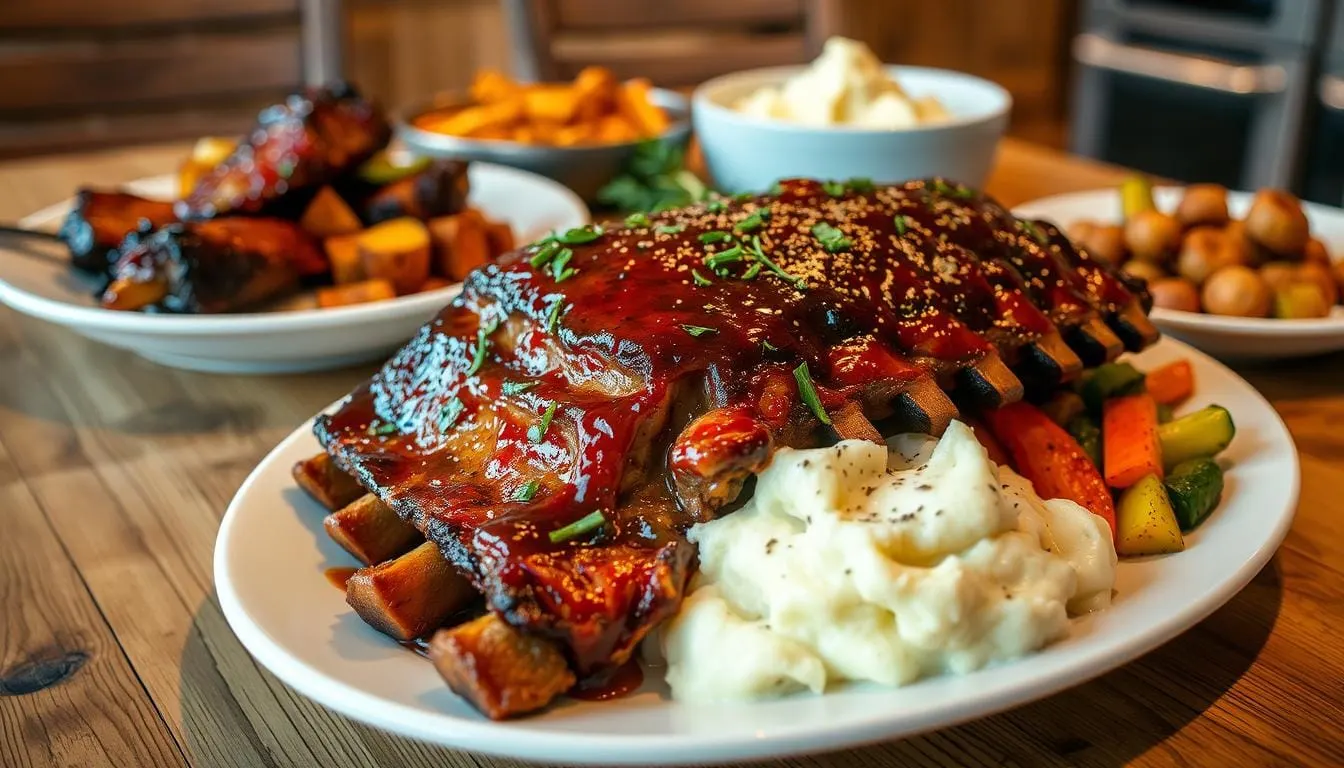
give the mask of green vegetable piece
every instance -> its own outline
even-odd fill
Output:
[[[691,272],[694,284],[698,286],[708,286],[713,284],[713,281],[703,276],[698,270],[692,269]]]
[[[600,238],[604,233],[601,227],[591,224],[569,229],[555,236],[557,241],[569,245],[584,244],[593,242]]]
[[[1190,531],[1200,525],[1219,504],[1224,486],[1224,476],[1220,467],[1211,459],[1202,458],[1183,462],[1175,466],[1167,475],[1165,485],[1175,516],[1182,531]]]
[[[641,212],[635,212],[626,217],[625,222],[627,226],[632,228],[639,227],[646,228],[650,226],[651,222],[647,215]]]
[[[732,239],[732,234],[728,232],[715,230],[701,233],[698,237],[699,242],[706,245],[716,243],[728,241]]]
[[[1212,405],[1159,426],[1158,435],[1162,450],[1164,466],[1170,468],[1187,461],[1198,458],[1212,458],[1228,447],[1235,435],[1235,426],[1229,412],[1221,406]]]
[[[1098,424],[1086,415],[1082,414],[1077,416],[1067,423],[1066,430],[1072,435],[1099,470],[1103,469],[1102,433]]]
[[[601,510],[597,510],[564,527],[549,532],[548,537],[552,543],[562,543],[583,535],[603,526],[607,522]]]
[[[796,381],[803,401],[812,411],[821,423],[830,426],[832,422],[821,401],[811,378],[807,363],[803,361],[793,372]]]
[[[536,494],[540,486],[539,481],[534,479],[527,482],[516,490],[513,496],[514,501],[525,502],[530,501]]]
[[[693,337],[697,338],[704,335],[717,333],[717,329],[708,327],[685,324],[680,325],[684,331]]]
[[[1143,391],[1144,375],[1130,364],[1126,362],[1104,364],[1095,369],[1092,375],[1083,386],[1081,395],[1089,411],[1095,415],[1100,415],[1104,400],[1137,393]]]
[[[454,396],[448,402],[441,410],[439,423],[440,429],[446,430],[454,424],[460,416],[464,409],[464,405],[458,397]]]
[[[357,170],[356,174],[360,179],[377,186],[384,186],[422,171],[429,167],[432,161],[428,156],[416,156],[407,163],[401,164],[394,162],[393,158],[387,151],[383,150],[376,153]]]
[[[1169,405],[1164,403],[1157,403],[1157,412],[1159,424],[1163,424],[1168,423],[1173,420],[1174,416],[1173,408]]]
[[[811,229],[812,234],[827,252],[834,253],[849,250],[854,243],[840,230],[827,222],[822,221],[815,224]]]
[[[559,403],[553,401],[543,414],[538,424],[533,424],[528,430],[527,435],[531,443],[541,443],[549,429],[551,423]]]
[[[1143,211],[1156,209],[1155,202],[1153,198],[1152,185],[1148,178],[1140,175],[1126,177],[1120,186],[1122,217],[1127,219]]]
[[[1138,556],[1174,553],[1184,550],[1184,543],[1175,514],[1165,488],[1155,475],[1149,474],[1120,494],[1116,512],[1116,552],[1122,556]]]

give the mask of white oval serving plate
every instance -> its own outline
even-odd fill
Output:
[[[486,720],[445,686],[428,662],[363,624],[324,576],[325,567],[352,565],[351,558],[328,539],[322,528],[323,510],[294,485],[289,468],[320,450],[308,422],[290,435],[250,474],[228,508],[215,545],[214,574],[222,611],[242,643],[264,666],[297,691],[345,715],[398,734],[452,747],[553,763],[661,764],[727,761],[819,751],[905,736],[981,717],[1076,685],[1136,658],[1198,622],[1240,590],[1267,562],[1289,529],[1298,493],[1298,464],[1291,437],[1271,406],[1247,383],[1220,364],[1176,341],[1165,341],[1136,358],[1145,367],[1184,357],[1193,360],[1198,393],[1185,409],[1216,402],[1232,410],[1239,433],[1224,457],[1227,487],[1223,504],[1187,541],[1184,553],[1120,563],[1113,608],[1073,621],[1070,637],[1027,658],[960,677],[933,678],[899,689],[861,686],[767,702],[695,707],[670,701],[659,669],[647,669],[644,686],[631,696],[600,703],[563,699],[539,715],[500,723]]]
[[[1165,332],[1222,359],[1270,359],[1296,357],[1344,350],[1344,307],[1336,306],[1329,317],[1317,319],[1284,320],[1264,318],[1238,318],[1156,308],[1150,314],[1152,320]],[[1050,220],[1065,228],[1080,220],[1118,222],[1122,219],[1119,189],[1101,189],[1042,198],[1016,207],[1013,212],[1018,216]],[[1322,240],[1337,260],[1344,258],[1344,210],[1312,203],[1303,203],[1314,236]],[[1161,187],[1154,190],[1155,202],[1160,210],[1173,211],[1181,199],[1183,187]],[[1234,218],[1243,218],[1253,197],[1249,192],[1229,192],[1229,211]]]
[[[19,312],[67,327],[84,336],[131,351],[156,362],[173,367],[223,373],[274,373],[321,370],[382,358],[407,340],[460,290],[460,285],[375,303],[317,310],[311,294],[301,295],[271,311],[209,315],[173,315],[115,311],[100,308],[91,293],[93,282],[69,268],[66,250],[62,244],[4,238],[0,240],[0,301]],[[509,222],[519,243],[531,242],[552,229],[577,227],[589,221],[589,211],[578,197],[562,185],[530,172],[486,163],[474,163],[468,168],[471,187],[469,202],[492,219]],[[147,197],[170,199],[176,190],[176,177],[165,175],[138,180],[125,186],[128,191]],[[27,229],[54,230],[71,207],[68,200],[23,218],[18,224]]]

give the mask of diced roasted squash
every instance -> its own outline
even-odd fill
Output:
[[[511,226],[506,222],[486,221],[485,225],[490,257],[494,258],[515,249],[515,237]]]
[[[1147,475],[1122,493],[1117,504],[1115,545],[1117,553],[1122,556],[1138,556],[1173,553],[1184,550],[1184,542],[1176,516],[1161,480],[1155,475]]]
[[[429,232],[423,222],[412,218],[406,217],[380,223],[360,233],[356,240],[365,275],[371,279],[382,279],[391,283],[399,295],[415,292],[429,276],[431,243]]]
[[[324,452],[295,464],[292,470],[292,475],[298,486],[329,510],[336,510],[348,505],[365,494],[365,490],[354,477],[337,467],[329,455]]]
[[[316,291],[318,307],[323,308],[331,308],[394,299],[398,294],[391,282],[384,279],[372,279],[359,282],[320,288]]]
[[[455,281],[461,281],[469,273],[489,260],[491,250],[488,231],[483,217],[472,208],[457,215],[432,219],[428,223],[434,245],[435,257],[435,273]]]
[[[322,243],[330,264],[333,282],[339,285],[361,282],[367,279],[358,246],[358,233],[326,238]]]
[[[366,494],[350,504],[328,515],[324,520],[324,527],[328,534],[337,544],[366,565],[371,565],[391,559],[405,553],[424,540],[422,535],[411,525],[403,520],[389,507],[372,494]]]
[[[323,186],[317,193],[309,204],[301,218],[299,224],[307,232],[317,238],[328,238],[356,233],[362,229],[362,223],[357,215],[335,190],[328,186]]]
[[[422,293],[443,289],[454,284],[454,281],[438,276],[430,276],[417,292]]]
[[[237,146],[237,140],[230,138],[208,136],[199,138],[193,146],[191,153],[179,168],[179,195],[185,197],[193,190],[198,180],[230,155]]]
[[[393,560],[357,570],[346,583],[348,604],[370,625],[393,638],[404,641],[426,636],[444,624],[452,614],[465,608],[477,594],[466,578],[459,574],[443,556],[433,542],[427,541]]]
[[[436,668],[452,690],[469,701],[480,711],[492,719],[499,720],[537,710],[573,686],[577,680],[559,650],[547,640],[524,635],[492,612],[472,621],[436,632],[429,644],[429,655]]]

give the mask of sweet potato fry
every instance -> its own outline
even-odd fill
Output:
[[[331,308],[394,299],[398,294],[392,283],[384,279],[372,279],[359,282],[320,288],[316,291],[318,307],[323,308]]]
[[[527,118],[535,123],[551,123],[559,125],[568,123],[576,117],[580,100],[579,94],[572,86],[546,84],[530,86],[523,94],[524,111]]]
[[[473,101],[484,104],[501,101],[518,94],[521,86],[499,70],[491,68],[486,68],[478,71],[474,77],[469,89],[469,93]]]
[[[652,84],[646,79],[638,78],[626,82],[618,92],[617,101],[618,112],[633,125],[637,127],[640,134],[645,137],[655,137],[666,131],[670,123],[667,114],[651,100]]]
[[[324,518],[324,527],[331,538],[344,549],[366,565],[372,565],[402,555],[423,541],[423,536],[411,525],[405,522],[389,507],[372,494],[367,494]]]
[[[326,238],[322,243],[331,266],[332,281],[338,285],[361,282],[367,279],[359,252],[358,241],[358,233]]]
[[[613,73],[607,68],[596,66],[589,66],[580,71],[573,81],[573,88],[577,95],[579,102],[576,111],[576,120],[579,126],[594,124],[602,115],[610,113],[615,107],[615,101],[619,84]]]
[[[475,707],[492,719],[499,720],[539,709],[573,686],[576,680],[563,656],[553,644],[543,639],[526,636],[491,612],[472,621],[436,632],[429,644],[429,655],[436,668],[453,691],[470,701]]]
[[[362,229],[362,224],[359,218],[346,202],[329,185],[320,189],[308,206],[299,221],[300,226],[311,235],[318,238],[327,238],[352,234]]]
[[[416,123],[421,127],[431,131],[458,136],[467,136],[496,127],[509,125],[524,117],[524,103],[522,98],[509,98],[497,102],[464,108],[450,113],[432,113],[421,117]]]
[[[357,482],[355,478],[337,467],[328,454],[319,453],[309,459],[296,463],[291,472],[298,486],[329,510],[335,510],[346,506],[365,494],[365,489]]]
[[[466,578],[459,574],[443,556],[433,542],[427,541],[396,559],[359,569],[347,582],[346,602],[370,625],[393,638],[403,641],[425,636],[442,625],[454,613],[465,607],[477,594]]]
[[[362,232],[357,239],[358,247],[365,274],[371,279],[381,279],[390,282],[399,295],[415,292],[430,275],[430,256],[431,244],[429,232],[423,223],[413,218],[405,217],[380,223]]]
[[[596,127],[594,135],[595,140],[604,143],[620,143],[637,140],[640,136],[639,128],[620,115],[605,115],[599,121]]]
[[[457,215],[430,220],[428,224],[434,245],[435,253],[436,274],[458,281],[462,280],[469,272],[487,262],[491,253],[486,225],[480,214],[472,208]]]

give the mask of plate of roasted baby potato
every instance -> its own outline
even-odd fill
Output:
[[[39,234],[7,237],[0,252],[0,300],[12,308],[167,365],[206,371],[264,373],[323,369],[374,359],[392,350],[456,293],[466,274],[524,242],[589,220],[583,201],[559,184],[526,171],[491,164],[418,157],[390,145],[392,129],[378,108],[345,87],[300,92],[260,114],[256,127],[243,139],[203,137],[184,158],[177,173],[138,180],[117,189],[79,188],[73,198],[23,218],[18,226]]]
[[[1117,188],[1054,196],[1017,207],[1019,214],[1053,220],[1068,228],[1071,236],[1097,258],[1119,265],[1124,272],[1146,280],[1154,302],[1151,318],[1163,331],[1223,358],[1280,358],[1325,353],[1344,349],[1344,306],[1339,305],[1344,280],[1344,210],[1302,201],[1282,190],[1229,191],[1217,184],[1151,188],[1145,179],[1133,176]]]

